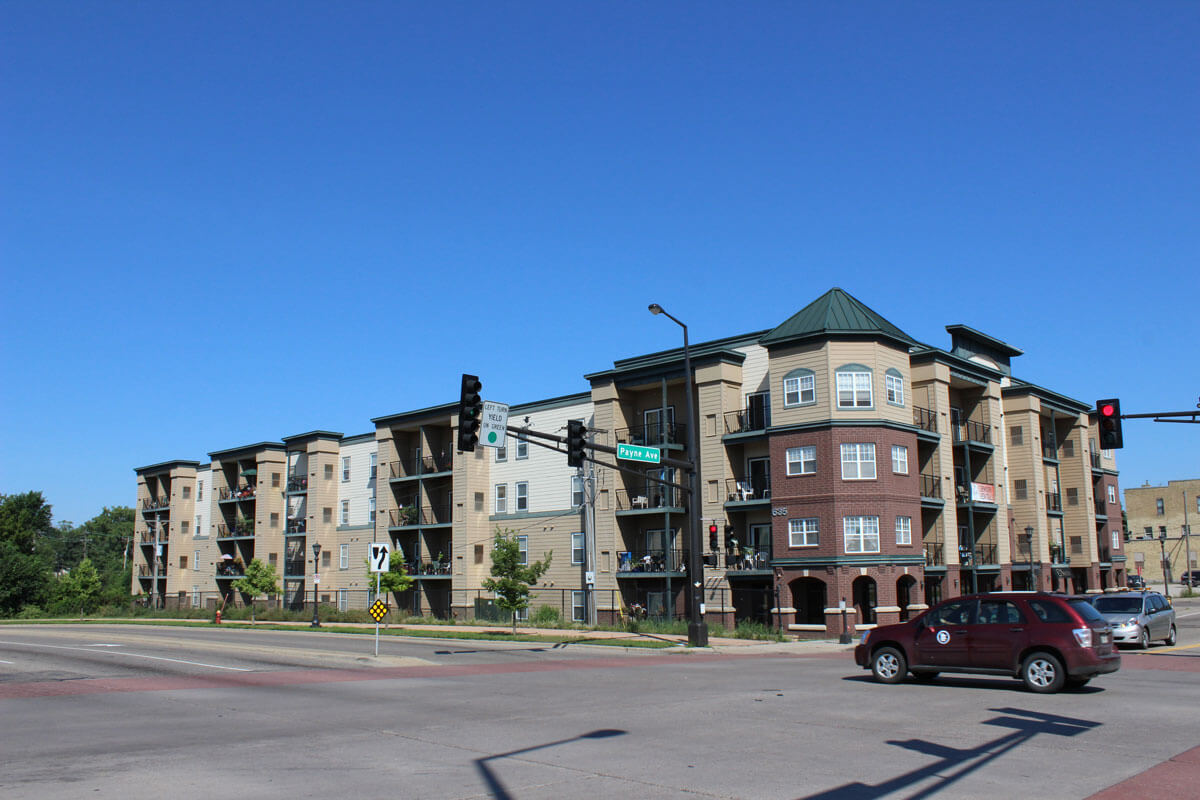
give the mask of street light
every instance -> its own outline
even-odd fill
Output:
[[[1165,551],[1165,543],[1167,539],[1166,527],[1161,528],[1159,537],[1161,554],[1161,564],[1163,573],[1164,587],[1164,594],[1167,599],[1170,599],[1169,580],[1169,563]]]
[[[701,604],[703,584],[703,567],[701,557],[702,544],[700,523],[699,458],[697,443],[698,422],[693,400],[694,376],[691,364],[687,325],[667,312],[658,303],[651,303],[647,309],[654,315],[664,315],[680,326],[683,330],[686,411],[688,419],[688,448],[690,467],[690,485],[691,503],[688,537],[687,576],[689,581],[688,610],[688,645],[702,647],[708,645],[708,632],[701,615]]]
[[[311,627],[316,628],[320,628],[320,623],[318,613],[318,599],[319,577],[318,569],[319,567],[319,557],[321,550],[321,545],[315,541],[312,545],[312,550],[314,558],[314,592],[313,617]]]

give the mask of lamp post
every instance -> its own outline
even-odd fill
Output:
[[[1165,527],[1161,529],[1159,537],[1161,554],[1161,565],[1163,573],[1164,589],[1164,596],[1169,599],[1170,598],[1169,583],[1169,565],[1165,551],[1165,544],[1167,537],[1167,533]]]
[[[1027,559],[1027,563],[1029,568],[1028,572],[1031,590],[1037,591],[1039,587],[1034,581],[1032,550],[1032,545],[1034,529],[1032,526],[1026,526],[1024,534]]]
[[[687,326],[656,303],[647,306],[652,315],[665,315],[683,329],[683,341],[686,411],[688,419],[688,452],[691,465],[689,483],[691,498],[688,536],[687,577],[689,582],[688,605],[688,636],[689,646],[708,646],[708,632],[701,613],[701,604],[703,585],[703,567],[701,557],[700,503],[699,458],[697,443],[698,422],[693,400],[694,378],[690,356]]]
[[[321,550],[321,545],[315,541],[312,545],[312,550],[314,558],[314,592],[313,617],[311,627],[316,628],[320,627],[318,612],[318,600],[319,576],[318,570],[319,568],[319,557]]]

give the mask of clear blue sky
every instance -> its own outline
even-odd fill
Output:
[[[104,506],[134,503],[134,467],[308,431],[370,432],[372,417],[456,400],[459,372],[481,374],[486,398],[517,403],[587,390],[582,376],[624,357],[679,345],[679,328],[645,310],[656,301],[689,324],[693,342],[772,327],[836,284],[920,340],[948,348],[945,324],[964,323],[1024,349],[1015,373],[1085,402],[1118,395],[1126,412],[1193,409],[1200,394],[1197,319],[1200,296],[1200,5],[1193,3],[732,3],[72,2],[7,0],[0,8],[0,492],[44,491],[60,520],[86,521]],[[1200,476],[1200,426],[1126,422],[1123,486]]]

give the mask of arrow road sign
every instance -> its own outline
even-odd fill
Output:
[[[369,557],[370,572],[388,572],[390,567],[390,545],[385,542],[374,542],[370,544]]]

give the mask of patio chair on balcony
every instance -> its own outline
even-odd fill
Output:
[[[649,507],[648,498],[644,496],[635,496],[631,498],[631,507],[645,509]]]
[[[744,502],[753,499],[754,495],[754,491],[749,482],[745,481],[738,481],[737,488],[738,499]]]

